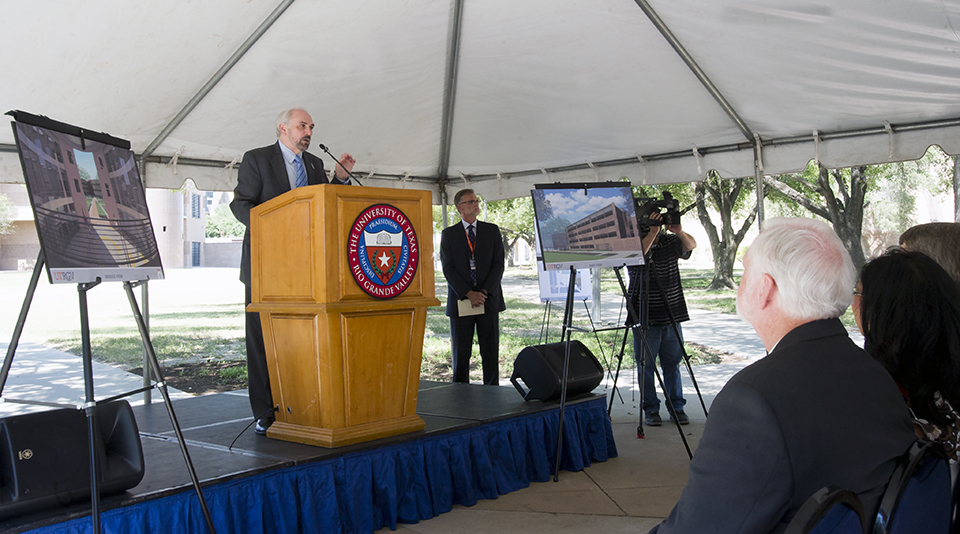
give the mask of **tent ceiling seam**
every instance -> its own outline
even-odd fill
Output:
[[[443,103],[438,174],[439,179],[447,176],[451,146],[454,106],[455,102],[459,56],[460,34],[462,27],[463,0],[452,0],[453,12],[451,16],[451,26],[449,34],[447,63],[444,84],[444,99]]]
[[[218,70],[188,102],[174,118],[148,146],[142,153],[141,158],[149,157],[199,104],[239,61],[259,39],[277,20],[295,0],[283,0]]]
[[[730,118],[734,121],[741,132],[748,140],[753,141],[754,133],[709,78],[651,6],[647,0],[635,0],[636,4],[641,8],[650,20],[688,67]]]

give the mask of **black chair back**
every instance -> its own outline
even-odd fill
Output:
[[[851,491],[831,485],[823,488],[814,493],[800,508],[786,529],[784,534],[864,534],[863,515],[862,505],[856,494]]]
[[[892,475],[881,501],[873,529],[873,534],[906,534],[910,533],[945,534],[950,532],[953,506],[949,465],[939,444],[918,439],[903,457]]]

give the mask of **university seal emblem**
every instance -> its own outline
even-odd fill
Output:
[[[387,299],[399,296],[413,281],[419,262],[419,245],[415,231],[409,220],[401,210],[389,205],[381,204],[368,207],[359,215],[351,228],[347,248],[348,261],[351,274],[363,291],[374,297]]]

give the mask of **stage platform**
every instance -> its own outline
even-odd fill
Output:
[[[553,477],[560,404],[523,400],[513,388],[421,381],[417,412],[427,424],[425,430],[356,445],[328,449],[270,439],[247,430],[229,450],[230,444],[251,420],[245,391],[175,400],[173,405],[218,532],[325,532],[362,533],[436,517],[456,504],[469,506]],[[103,498],[101,519],[104,532],[155,533],[207,532],[204,520],[164,404],[134,407],[145,458],[145,474],[141,483],[127,492]],[[588,395],[567,402],[560,469],[574,472],[617,455],[604,396]],[[68,533],[90,532],[90,501],[4,520],[0,525],[1,532]]]

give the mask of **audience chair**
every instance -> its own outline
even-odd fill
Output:
[[[893,473],[881,501],[873,527],[872,534],[947,534],[951,531],[952,495],[949,465],[939,444],[918,440],[902,458]]]
[[[823,488],[814,493],[801,507],[793,518],[785,531],[785,534],[865,534],[862,505],[856,494],[849,490],[842,489],[836,486],[831,485]]]

